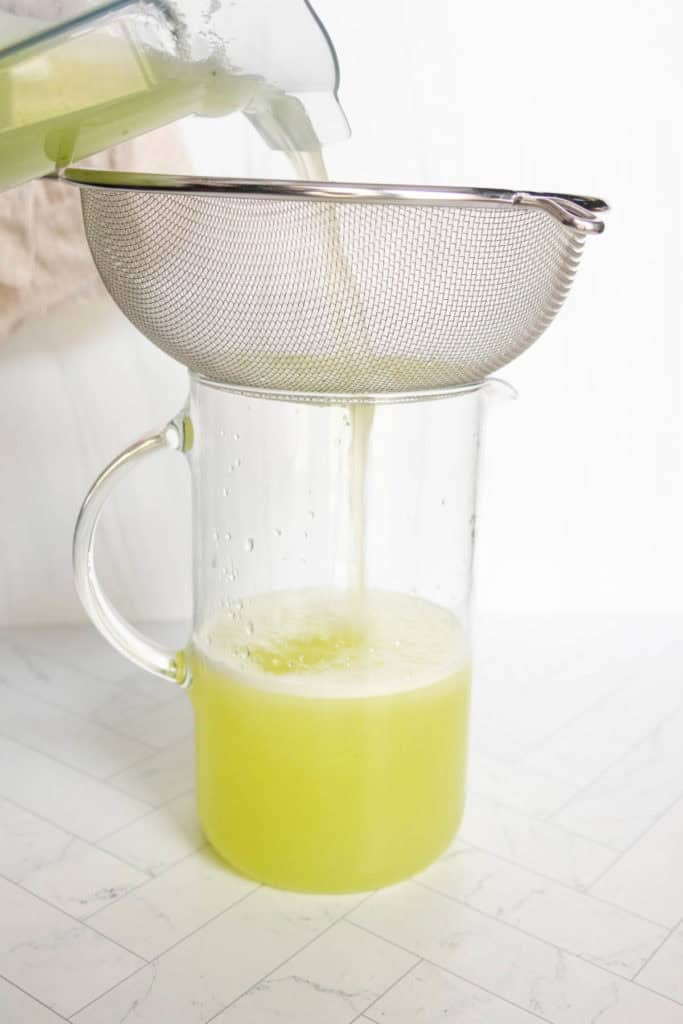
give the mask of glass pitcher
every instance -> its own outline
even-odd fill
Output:
[[[348,135],[348,125],[337,101],[338,63],[331,41],[307,0],[182,0],[114,0],[101,6],[79,0],[57,5],[71,17],[55,24],[20,14],[41,12],[42,0],[0,0],[0,191],[51,172],[131,138],[191,114],[219,116],[242,110],[272,148],[305,152],[319,150],[321,144]]]
[[[342,399],[308,401],[305,395],[244,392],[192,375],[188,406],[163,429],[133,444],[104,470],[84,502],[74,536],[74,561],[77,590],[93,622],[112,645],[138,666],[186,688],[195,711],[198,809],[203,830],[215,850],[240,873],[280,888],[318,892],[362,891],[393,883],[425,867],[451,843],[463,813],[470,690],[470,600],[479,450],[487,383],[346,405]],[[112,607],[98,584],[94,556],[95,531],[105,501],[123,474],[153,453],[170,448],[184,454],[190,467],[193,494],[194,614],[192,633],[183,652],[167,650],[136,632]]]

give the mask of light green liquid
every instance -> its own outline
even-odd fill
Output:
[[[318,892],[349,892],[391,884],[425,867],[446,847],[458,827],[464,802],[470,670],[460,625],[448,611],[416,597],[367,590],[362,606],[344,591],[314,590],[264,595],[246,602],[240,619],[215,619],[190,652],[194,683],[190,691],[196,716],[199,813],[205,833],[219,854],[246,875],[277,887]]]
[[[40,177],[139,135],[192,114],[220,116],[249,107],[254,124],[270,125],[276,108],[282,140],[312,133],[300,101],[276,93],[255,77],[228,73],[218,60],[188,63],[139,45],[129,25],[123,22],[68,39],[44,49],[24,52],[0,62],[0,190]],[[0,42],[11,37],[11,26],[17,19],[0,14]],[[294,163],[301,173],[308,168],[307,159],[298,157]]]

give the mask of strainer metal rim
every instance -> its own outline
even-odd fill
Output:
[[[604,229],[604,221],[597,215],[608,211],[608,205],[601,199],[570,194],[473,187],[427,186],[369,183],[323,182],[293,180],[228,178],[104,171],[81,168],[69,168],[53,176],[80,188],[211,196],[227,196],[263,199],[298,200],[341,203],[392,204],[427,206],[529,207],[543,210],[571,230],[583,234],[600,234]]]

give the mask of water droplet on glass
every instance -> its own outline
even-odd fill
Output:
[[[214,529],[213,534],[213,538],[215,543],[218,543],[220,539],[220,533],[218,529]]]
[[[244,547],[245,551],[250,552],[254,550],[254,542],[253,538],[248,538],[245,540]]]
[[[230,542],[232,538],[232,534],[228,531],[225,531],[224,535],[224,539],[226,542]]]
[[[233,436],[234,441],[238,441],[240,440],[240,436],[239,433],[234,433]]]
[[[231,465],[231,469],[234,470],[238,469],[241,465],[241,459],[237,458],[238,459],[235,459]]]
[[[224,487],[222,491],[222,493],[224,497],[228,497],[229,495],[229,489],[226,487]]]
[[[309,509],[308,511],[308,515],[311,520],[313,520],[315,517],[315,512],[313,509]]]
[[[249,635],[253,635],[254,633],[254,624],[251,620],[246,623],[246,631]]]
[[[446,506],[446,500],[447,499],[443,498],[441,500],[441,506],[444,507]]]
[[[281,537],[283,533],[283,531],[279,528],[275,528],[275,532],[276,536]]]
[[[309,539],[309,535],[308,531],[304,531],[304,539],[308,540]]]

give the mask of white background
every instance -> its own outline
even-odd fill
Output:
[[[612,204],[606,235],[590,242],[569,302],[545,337],[502,375],[519,389],[519,400],[494,411],[490,421],[479,535],[479,605],[482,610],[681,610],[683,490],[683,364],[681,359],[683,79],[680,56],[683,12],[676,0],[576,3],[561,10],[536,0],[473,5],[442,0],[318,0],[318,8],[337,44],[342,66],[342,99],[355,133],[352,141],[329,150],[330,173],[336,178],[532,188],[593,193]],[[85,487],[114,452],[176,411],[184,392],[184,374],[125,324],[105,298],[67,309],[22,331],[0,350],[0,469],[2,476],[0,579],[0,624],[81,619],[70,578],[69,551],[71,526]],[[128,487],[103,524],[102,560],[114,595],[133,617],[182,618],[189,608],[189,542],[187,480],[183,465],[172,456],[150,471],[148,484]],[[284,174],[284,167],[234,118],[232,122],[196,122],[187,129],[199,169],[216,173]],[[135,508],[125,501],[138,491]]]

